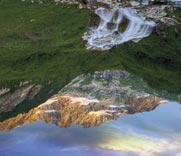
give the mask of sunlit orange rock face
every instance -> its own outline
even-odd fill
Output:
[[[15,117],[6,120],[0,123],[0,131],[7,131],[19,126],[37,121],[38,120],[42,120],[46,122],[55,124],[59,127],[67,127],[75,125],[81,125],[84,127],[90,127],[97,126],[109,120],[116,119],[119,117],[130,114],[147,111],[150,111],[157,107],[159,104],[167,102],[164,99],[151,94],[145,93],[145,91],[140,89],[140,87],[137,91],[135,87],[134,90],[131,85],[126,84],[119,86],[118,82],[124,83],[121,81],[117,81],[124,78],[129,79],[127,78],[132,78],[128,73],[122,72],[114,72],[106,71],[98,74],[93,75],[94,78],[85,76],[80,76],[74,80],[64,88],[56,95],[37,107],[30,110],[28,113],[20,114]],[[104,84],[106,80],[108,79],[109,83]],[[86,83],[83,81],[86,80]],[[97,97],[95,96],[100,95]]]
[[[135,106],[127,107],[123,108],[111,105],[107,103],[102,101],[90,100],[85,98],[77,97],[73,97],[66,95],[68,96],[58,96],[50,99],[46,102],[35,108],[31,110],[27,113],[21,114],[13,118],[6,120],[5,121],[0,123],[0,130],[3,131],[7,131],[15,127],[22,125],[26,123],[30,123],[34,122],[38,120],[43,120],[48,123],[53,123],[60,127],[68,127],[74,125],[83,125],[84,127],[88,127],[97,126],[107,121],[107,120],[116,119],[121,116],[128,114],[129,114],[129,109],[132,113],[134,109],[138,112],[149,111],[153,109],[158,105],[163,102],[163,99],[162,99],[158,97],[147,97],[140,99],[132,99],[135,104]],[[129,105],[130,100],[127,104]],[[140,105],[137,107],[138,103]]]

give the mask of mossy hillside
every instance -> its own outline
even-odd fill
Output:
[[[83,73],[92,72],[96,70],[115,69],[126,69],[135,73],[141,76],[148,81],[149,84],[159,89],[167,89],[171,91],[180,91],[181,78],[179,70],[180,66],[180,53],[181,49],[180,44],[181,38],[175,34],[174,28],[167,28],[167,39],[164,38],[155,34],[148,38],[138,43],[127,43],[116,47],[109,51],[103,52],[87,51],[81,39],[82,34],[85,32],[90,13],[88,10],[84,9],[80,10],[76,6],[56,5],[54,3],[48,2],[42,4],[26,2],[22,2],[18,0],[11,1],[9,0],[1,0],[0,3],[0,57],[0,75],[1,85],[12,84],[25,80],[30,80],[37,83],[44,83],[50,80],[56,83],[61,88],[75,77]],[[180,26],[178,26],[178,30],[180,33]]]

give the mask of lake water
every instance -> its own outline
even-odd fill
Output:
[[[67,128],[59,128],[52,124],[47,124],[41,121],[15,128],[9,132],[0,132],[0,156],[42,156],[91,156],[134,156],[138,155],[149,156],[181,156],[181,105],[175,102],[168,102],[167,104],[163,104],[156,108],[154,111],[125,116],[114,121],[110,121],[98,127],[90,128],[83,128],[78,126]]]

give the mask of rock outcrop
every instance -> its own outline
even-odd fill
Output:
[[[38,120],[42,120],[46,122],[55,124],[60,127],[68,127],[74,125],[81,125],[84,127],[88,127],[97,126],[109,120],[116,119],[119,117],[129,114],[154,110],[159,104],[167,102],[164,99],[155,95],[147,92],[150,90],[144,81],[139,78],[124,71],[106,71],[102,72],[96,72],[93,74],[82,75],[78,77],[66,86],[56,95],[49,99],[44,103],[33,109],[28,112],[6,120],[0,123],[0,131],[7,131],[18,126],[25,124],[34,122]]]
[[[5,112],[11,111],[14,108],[19,104],[25,100],[27,99],[31,99],[38,94],[41,88],[41,85],[28,85],[20,87],[20,89],[18,89],[12,93],[9,93],[5,95],[0,98],[0,113]]]

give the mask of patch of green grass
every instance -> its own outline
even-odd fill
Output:
[[[101,82],[103,86],[108,86],[109,82],[106,80],[102,80]]]
[[[0,4],[0,74],[0,83],[5,84],[9,82],[23,80],[32,80],[38,82],[42,82],[50,80],[56,81],[62,86],[78,75],[83,73],[92,72],[96,70],[113,69],[121,69],[125,68],[139,74],[140,73],[143,78],[152,76],[155,79],[161,75],[162,76],[169,81],[173,80],[169,78],[170,74],[175,75],[180,67],[180,35],[178,38],[174,36],[174,29],[167,29],[168,35],[167,41],[164,39],[155,35],[146,39],[145,39],[138,43],[132,43],[118,46],[118,47],[106,52],[91,52],[86,50],[80,38],[85,31],[90,12],[84,9],[81,10],[74,6],[58,5],[49,2],[41,4],[32,4],[28,2],[22,2],[18,0],[11,1],[9,0],[3,0]],[[171,70],[175,68],[175,72]],[[176,82],[173,78],[174,84]]]
[[[88,85],[92,82],[92,78],[93,77],[89,76],[88,77],[87,76],[85,80],[81,82],[81,85]]]
[[[175,9],[173,10],[169,10],[169,9],[166,11],[169,16],[171,16],[175,17],[176,20],[181,21],[181,8],[177,8],[175,11]]]
[[[149,91],[151,91],[150,87],[148,87],[146,83],[139,78],[135,77],[132,76],[131,78],[127,78],[123,79],[120,80],[120,86],[131,86],[133,89],[138,90],[142,90],[140,91],[144,90],[144,91],[149,93]]]
[[[167,35],[166,39],[161,36],[157,36],[154,32],[150,37],[143,40],[138,43],[134,44],[133,43],[129,44],[120,45],[118,48],[114,48],[113,51],[115,52],[119,51],[119,48],[122,49],[124,57],[123,64],[124,64],[124,68],[132,72],[141,77],[149,83],[153,88],[160,89],[165,89],[172,92],[181,92],[181,70],[180,72],[181,66],[181,35],[177,36],[175,32],[174,31],[175,27],[170,27],[165,30]],[[181,33],[181,29],[180,25],[176,26],[176,29],[177,27],[179,33]]]

